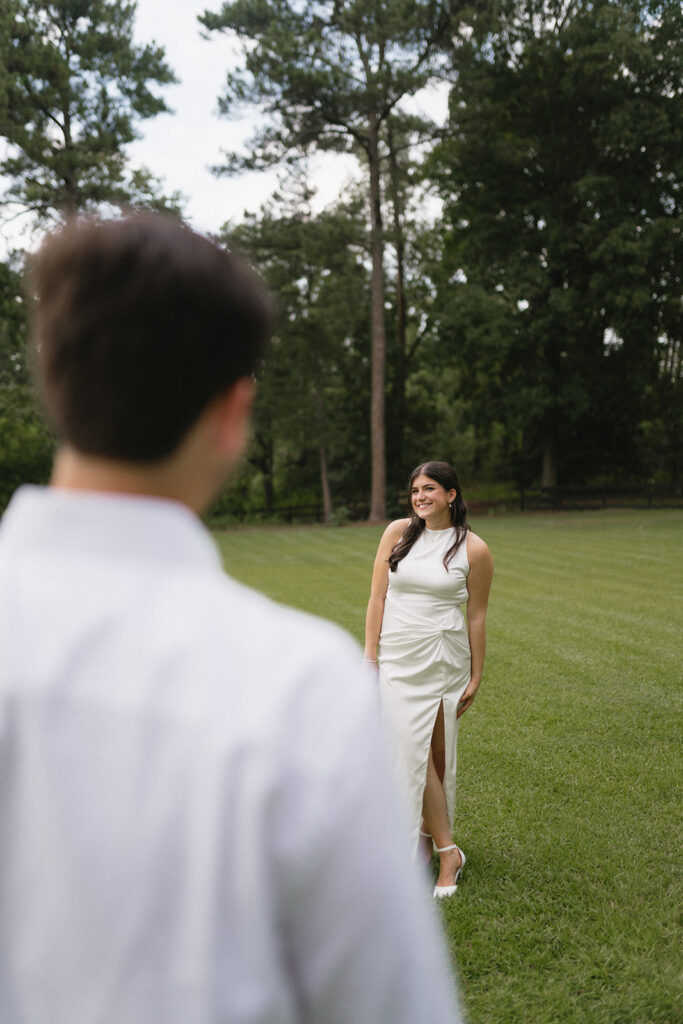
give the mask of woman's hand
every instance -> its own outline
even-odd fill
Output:
[[[471,679],[464,691],[458,703],[456,717],[458,718],[471,707],[480,686],[480,681],[476,681]]]

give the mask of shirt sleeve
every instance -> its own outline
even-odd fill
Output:
[[[303,1019],[311,1024],[410,1024],[431,1019],[457,1024],[463,1020],[441,930],[431,900],[431,886],[425,873],[412,862],[408,831],[396,794],[379,715],[379,701],[375,676],[360,670],[360,655],[343,645],[331,651],[315,666],[297,710],[296,733],[298,737],[279,808],[278,852],[283,881],[282,931],[286,959]]]

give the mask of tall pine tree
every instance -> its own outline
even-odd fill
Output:
[[[415,94],[431,80],[441,59],[439,47],[447,33],[452,4],[423,0],[236,0],[224,3],[218,13],[207,12],[199,19],[209,31],[228,31],[243,42],[244,67],[229,74],[220,109],[227,115],[239,104],[248,103],[258,107],[266,114],[266,124],[255,131],[246,157],[229,156],[225,171],[268,167],[296,153],[316,148],[363,154],[371,218],[372,284],[371,319],[371,521],[384,519],[386,508],[385,402],[386,358],[384,243],[382,216],[385,137],[386,122],[405,98]]]
[[[139,46],[132,40],[136,3],[123,0],[5,0],[8,12],[3,15],[0,39],[0,135],[7,140],[9,150],[0,164],[0,172],[10,180],[2,202],[6,212],[29,211],[40,221],[109,203],[135,202],[154,207],[175,206],[178,196],[169,202],[159,195],[159,185],[145,169],[129,169],[125,146],[137,137],[137,123],[169,109],[153,87],[175,82],[175,76],[165,61],[162,48],[152,44]]]

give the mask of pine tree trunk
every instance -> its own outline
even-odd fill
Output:
[[[558,482],[557,456],[556,444],[554,436],[550,433],[546,435],[543,447],[543,455],[541,485],[542,489],[546,489],[555,490]]]
[[[326,446],[322,441],[319,448],[321,482],[323,501],[323,518],[324,522],[329,524],[332,520],[333,514],[333,508],[329,483],[328,468]]]
[[[318,423],[320,470],[321,486],[323,501],[323,518],[325,523],[331,523],[333,514],[333,510],[329,480],[328,465],[325,432],[325,405],[323,389],[319,379],[316,383],[316,411]]]
[[[272,438],[272,428],[266,432],[256,431],[255,437],[259,450],[259,456],[253,460],[263,475],[263,485],[265,508],[267,514],[272,514],[274,502],[274,481],[273,477],[274,461],[274,448]]]
[[[371,296],[371,412],[370,417],[371,439],[371,498],[369,522],[377,522],[386,519],[386,466],[385,443],[385,389],[386,339],[384,317],[384,283],[378,128],[377,116],[371,115],[369,123],[369,145],[368,149],[370,180],[372,261]]]
[[[394,474],[400,473],[402,469],[405,408],[406,366],[406,333],[404,291],[404,245],[402,215],[403,213],[399,181],[399,170],[394,147],[393,131],[389,122],[388,133],[391,197],[393,216],[394,242],[396,252],[396,358],[394,371],[392,433],[392,442],[389,462]]]
[[[78,212],[77,192],[74,168],[74,155],[71,128],[71,117],[68,107],[64,112],[64,122],[63,126],[64,140],[64,154],[66,161],[63,183],[64,187],[64,201],[63,212],[67,218],[73,218]]]

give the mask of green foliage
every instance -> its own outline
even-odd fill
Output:
[[[20,274],[9,264],[0,262],[0,511],[4,508],[15,489],[23,483],[45,483],[49,475],[53,450],[53,442],[41,417],[37,411],[28,371],[26,348],[26,321],[25,306],[20,295]]]
[[[679,185],[681,174],[681,70],[683,19],[679,5],[600,1],[562,5],[509,2],[473,20],[474,34],[462,36],[454,57],[460,70],[451,95],[449,129],[431,164],[447,206],[448,231],[441,285],[442,339],[463,368],[464,380],[478,404],[505,424],[510,436],[521,435],[516,474],[523,483],[544,451],[549,476],[571,480],[611,467],[650,474],[651,467],[638,465],[637,424],[653,416],[652,401],[659,373],[659,338],[680,338],[681,250]]]
[[[372,489],[373,517],[381,481],[380,428],[385,429],[389,514],[402,512],[404,479],[412,466],[429,457],[447,458],[467,482],[562,483],[664,483],[679,492],[683,441],[680,190],[683,15],[677,2],[505,0],[470,7],[417,0],[286,0],[234,0],[199,19],[209,32],[229,32],[243,43],[243,65],[229,74],[221,109],[256,105],[262,114],[245,155],[227,155],[221,172],[285,162],[295,176],[309,149],[336,149],[356,154],[366,166],[366,181],[328,211],[314,214],[305,184],[220,234],[223,241],[246,252],[267,279],[281,308],[277,336],[261,373],[252,444],[237,481],[217,505],[222,517],[291,504],[324,504],[328,520],[338,506],[353,507]],[[6,0],[0,27],[0,131],[8,140],[6,210],[15,202],[44,219],[74,208],[101,209],[128,199],[162,207],[167,203],[146,171],[127,168],[124,151],[140,120],[166,109],[153,87],[174,80],[159,47],[132,44],[133,4],[115,0]],[[6,480],[44,477],[49,440],[35,413],[27,380],[16,375],[24,360],[16,289],[5,277],[2,406]],[[404,100],[448,69],[452,83],[449,120],[429,161],[419,163],[435,127],[407,109]],[[444,217],[435,223],[422,222],[418,199],[435,183],[444,201]]]
[[[490,545],[496,566],[489,616],[486,676],[474,709],[461,720],[455,836],[469,858],[457,896],[440,908],[471,1024],[538,1022],[564,1024],[669,1024],[680,1017],[679,973],[681,708],[679,678],[683,653],[680,630],[670,611],[680,594],[683,515],[664,511],[587,513],[486,519],[472,524]],[[361,638],[373,559],[382,529],[358,525],[347,529],[303,528],[260,529],[216,535],[229,573],[278,599],[334,620]]]
[[[10,0],[8,14],[3,14],[0,59],[4,72],[0,81],[0,134],[9,142],[9,152],[0,165],[0,172],[10,179],[4,203],[29,211],[40,220],[106,204],[134,203],[155,208],[178,208],[179,197],[161,198],[159,184],[146,169],[128,170],[125,145],[137,137],[136,122],[168,110],[166,104],[149,86],[176,81],[159,46],[133,44],[135,4],[117,0],[55,0],[41,3],[34,0]]]
[[[358,498],[367,484],[367,383],[368,346],[368,280],[365,265],[365,231],[357,205],[347,204],[316,215],[311,211],[307,187],[299,181],[293,195],[267,207],[258,217],[252,215],[236,228],[226,228],[221,238],[253,261],[274,292],[278,306],[278,328],[260,373],[249,462],[260,472],[263,491],[258,497],[258,506],[271,510],[276,501],[319,501],[322,474],[328,471],[332,500]]]

